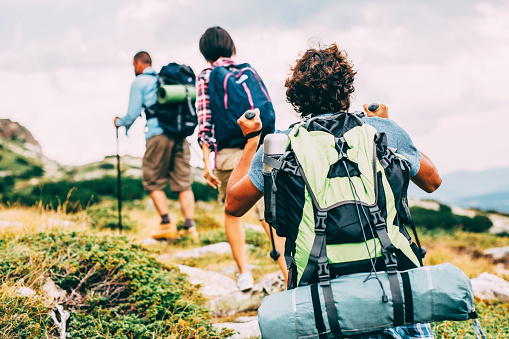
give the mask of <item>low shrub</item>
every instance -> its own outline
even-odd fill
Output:
[[[451,209],[449,206],[440,204],[439,210],[437,211],[415,206],[411,207],[410,209],[414,223],[419,226],[431,230],[439,229],[440,230],[446,230],[450,231],[456,229],[462,229],[465,231],[478,233],[487,231],[492,225],[491,219],[484,215],[477,215],[473,218],[466,216],[453,214]]]
[[[48,338],[49,334],[56,333],[53,322],[49,314],[49,309],[45,306],[43,298],[35,295],[30,297],[22,296],[12,287],[5,284],[0,288],[0,337],[13,339],[22,338]]]
[[[130,243],[123,237],[99,237],[89,234],[73,232],[53,232],[46,234],[42,233],[12,238],[4,236],[0,238],[0,281],[23,279],[30,280],[35,289],[41,282],[42,276],[49,277],[68,293],[62,304],[65,309],[71,311],[68,327],[69,337],[78,339],[107,338],[137,338],[141,339],[168,338],[226,338],[232,334],[229,330],[218,331],[211,325],[209,312],[203,305],[205,300],[198,292],[196,286],[190,284],[177,268],[165,266],[157,262],[145,248]],[[16,314],[26,314],[26,335],[19,336],[13,331],[7,332],[6,338],[47,338],[58,333],[51,329],[46,316],[36,318],[35,314],[46,314],[33,309],[22,303],[10,304],[17,307]],[[0,304],[9,301],[4,296]]]
[[[107,170],[112,169],[116,168],[115,167],[115,165],[110,163],[101,163],[98,167],[98,168]]]
[[[100,207],[95,206],[87,209],[86,213],[90,218],[92,227],[98,229],[108,229],[115,230],[119,228],[119,224],[118,211],[110,208]],[[122,230],[134,230],[136,227],[136,222],[130,219],[129,215],[123,212],[122,217]]]
[[[476,215],[474,218],[466,217],[461,218],[460,220],[464,231],[478,233],[486,232],[493,224],[493,223],[487,216],[483,215]]]
[[[117,177],[108,175],[100,178],[81,181],[64,180],[53,182],[47,182],[39,185],[29,186],[19,191],[13,191],[13,185],[4,184],[0,179],[0,186],[7,188],[3,192],[2,202],[18,203],[22,205],[29,206],[37,205],[40,202],[45,206],[55,209],[59,207],[67,200],[66,213],[72,213],[101,201],[106,198],[112,199],[117,199]],[[136,200],[140,200],[147,196],[146,190],[144,191],[141,179],[130,177],[122,177],[121,184],[122,199],[126,202]],[[195,200],[210,201],[217,199],[217,191],[205,184],[198,182],[193,182],[192,187],[195,196]],[[168,185],[165,190],[169,198],[176,200],[178,199],[178,193],[170,192]]]

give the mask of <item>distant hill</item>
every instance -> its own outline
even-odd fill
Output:
[[[89,180],[100,178],[106,175],[117,176],[117,160],[115,155],[107,156],[99,161],[79,166],[65,166],[45,156],[39,144],[27,128],[16,122],[6,119],[0,119],[0,189],[7,182],[10,186],[15,185],[15,190],[30,185],[36,185],[41,181],[58,181],[62,180],[75,181]],[[122,177],[141,178],[142,158],[126,155],[121,157]],[[193,168],[193,180],[205,183],[201,168]]]
[[[436,200],[444,203],[458,205],[458,206],[476,208],[484,210],[496,210],[502,212],[509,213],[509,167],[478,172],[468,171],[462,171],[444,175],[441,187],[435,192],[431,194],[427,194],[418,189],[415,185],[411,185],[409,192],[409,196],[413,198],[423,198]]]

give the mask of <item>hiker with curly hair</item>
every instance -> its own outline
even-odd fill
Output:
[[[348,112],[350,108],[350,102],[351,96],[355,89],[354,80],[356,73],[353,69],[352,64],[348,59],[346,52],[338,48],[336,44],[328,46],[308,49],[296,63],[289,77],[285,83],[287,100],[294,108],[301,119],[332,116],[333,113]],[[441,179],[437,170],[429,158],[417,150],[408,134],[392,120],[388,119],[388,111],[386,105],[380,105],[379,109],[374,112],[369,111],[365,105],[367,116],[361,118],[363,122],[375,128],[377,132],[386,134],[388,147],[396,148],[398,153],[406,158],[410,165],[410,177],[415,184],[426,192],[431,192],[437,189],[441,183]],[[248,140],[239,163],[231,175],[227,190],[226,211],[234,216],[241,216],[249,210],[254,203],[264,195],[263,160],[262,162],[263,147],[257,150],[258,140],[253,138]],[[429,324],[414,324],[389,328],[377,333],[359,335],[354,338],[433,338],[433,334]],[[262,128],[261,120],[256,116],[251,120],[241,117],[238,122],[245,136]],[[281,132],[288,134],[291,129]],[[367,316],[370,310],[366,310]]]

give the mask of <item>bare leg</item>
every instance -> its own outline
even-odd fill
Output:
[[[153,202],[156,209],[160,216],[164,215],[169,213],[168,203],[167,202],[167,198],[165,192],[161,190],[154,190],[149,193],[150,196]]]
[[[156,231],[151,232],[151,237],[157,240],[170,239],[175,239],[178,235],[176,227],[175,220],[171,220],[171,223],[162,224],[161,222],[159,229]],[[169,213],[169,211],[166,194],[161,190],[150,191],[150,196],[154,203],[156,209],[160,216],[162,216]]]
[[[287,287],[288,277],[288,272],[286,262],[284,256],[285,244],[286,238],[280,237],[275,233],[275,230],[273,230],[274,241],[276,249],[280,252],[280,256],[278,260],[278,264],[283,274],[285,283],[285,288]],[[261,223],[270,239],[270,227],[268,223],[264,220],[261,220]]]
[[[225,212],[225,230],[228,242],[231,248],[233,257],[238,267],[238,270],[240,274],[248,272],[246,255],[245,250],[245,234],[241,218],[235,217]]]
[[[179,201],[183,215],[185,219],[194,219],[195,207],[195,201],[193,192],[191,190],[187,191],[183,191],[179,193]]]

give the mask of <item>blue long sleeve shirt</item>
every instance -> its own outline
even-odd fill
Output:
[[[149,107],[155,104],[157,99],[156,95],[157,87],[157,74],[152,67],[147,67],[144,72],[136,77],[131,86],[128,109],[127,114],[117,120],[116,125],[126,127],[126,134],[131,126],[137,118],[141,116],[141,111],[143,107]],[[146,127],[146,139],[147,141],[154,136],[163,134],[163,130],[159,125],[157,118],[151,118],[147,120]]]

